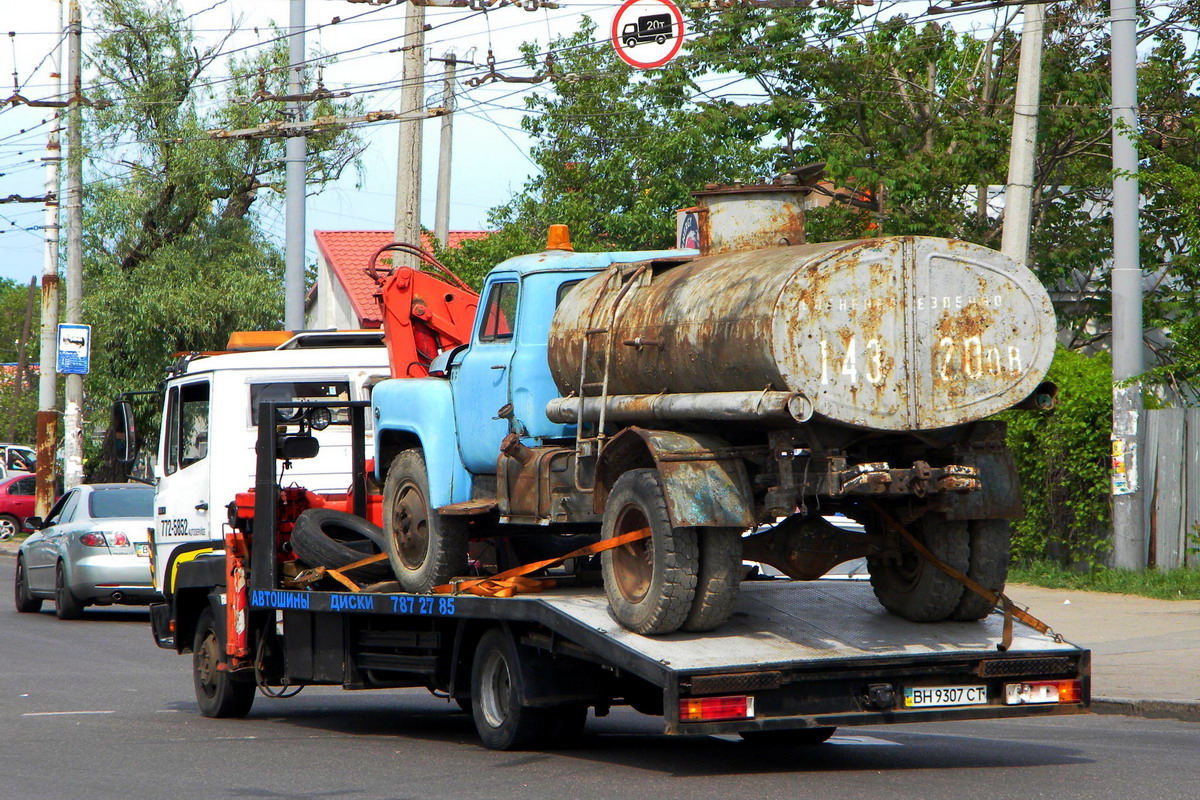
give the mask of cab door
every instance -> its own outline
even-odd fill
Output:
[[[209,509],[211,463],[209,457],[210,408],[211,386],[209,379],[205,376],[195,380],[183,381],[168,387],[160,442],[155,503],[155,522],[150,541],[156,588],[165,593],[172,590],[171,577],[180,560],[224,548],[218,542],[221,537],[221,509]]]
[[[483,474],[495,472],[501,441],[508,432],[508,422],[504,419],[497,419],[499,410],[510,402],[510,368],[516,344],[518,303],[520,288],[518,274],[502,273],[491,277],[471,345],[451,375],[459,446],[463,464],[470,473]]]

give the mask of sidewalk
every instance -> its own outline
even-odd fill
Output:
[[[1041,588],[1010,583],[1005,594],[1072,643],[1092,650],[1093,712],[1148,717],[1163,717],[1200,722],[1200,601],[1155,600],[1136,596]],[[0,557],[15,556],[19,542],[0,540]]]
[[[1041,588],[1010,583],[1005,593],[1072,643],[1091,649],[1093,712],[1152,717],[1167,717],[1200,722],[1200,601],[1165,601],[1125,595]]]

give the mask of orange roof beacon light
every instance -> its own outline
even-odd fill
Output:
[[[546,250],[551,251],[569,251],[573,252],[573,248],[571,244],[568,226],[564,224],[552,224],[549,228]]]
[[[296,335],[291,331],[236,331],[231,334],[227,344],[227,350],[238,352],[274,349]]]

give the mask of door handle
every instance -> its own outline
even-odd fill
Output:
[[[506,369],[507,364],[495,364],[497,365],[492,365],[490,368],[494,370],[501,370]]]
[[[200,502],[193,507],[198,511],[207,511],[209,507],[206,502]]]

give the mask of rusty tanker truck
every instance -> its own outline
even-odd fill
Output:
[[[468,572],[472,542],[577,542],[581,533],[611,543],[598,557],[609,608],[622,626],[641,634],[713,630],[728,618],[755,561],[797,580],[814,580],[839,563],[865,557],[875,595],[886,609],[913,622],[985,618],[1006,581],[1011,521],[1022,513],[1018,481],[998,412],[1051,405],[1055,387],[1042,381],[1055,351],[1055,320],[1048,295],[1031,271],[996,251],[962,241],[914,236],[803,244],[803,192],[788,186],[770,185],[698,192],[699,206],[681,212],[680,225],[700,247],[656,252],[574,253],[561,231],[545,252],[504,261],[486,279],[470,342],[436,357],[427,378],[385,381],[374,388],[375,456],[392,567],[403,591],[429,592]],[[858,522],[854,531],[826,520],[836,513]],[[954,571],[986,591],[970,590]]]

